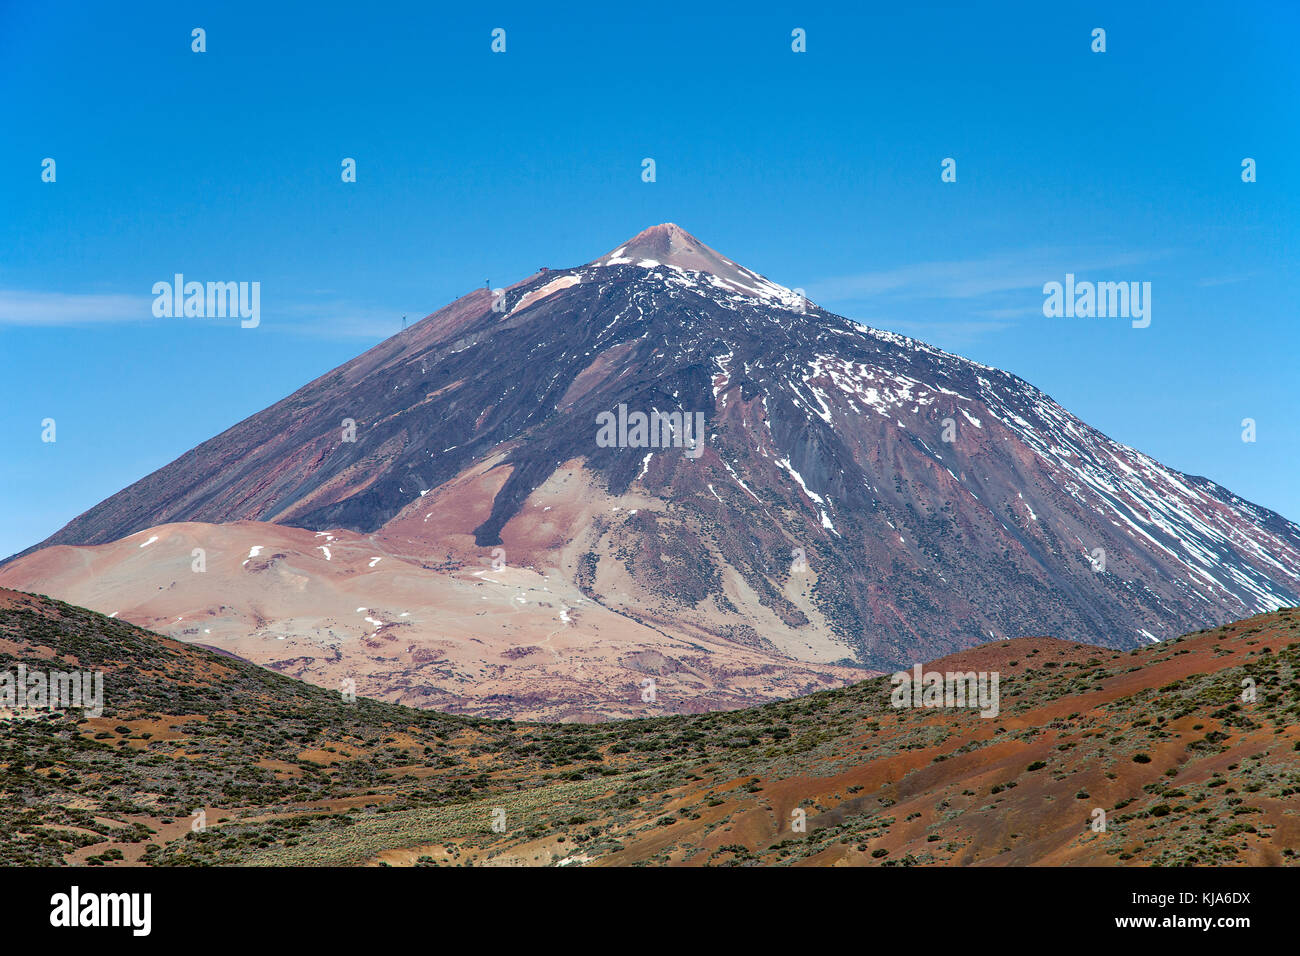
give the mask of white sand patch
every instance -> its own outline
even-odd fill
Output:
[[[579,276],[573,275],[568,275],[553,280],[541,287],[523,296],[511,310],[509,314],[517,312],[554,293],[573,286],[579,284],[581,280]]]

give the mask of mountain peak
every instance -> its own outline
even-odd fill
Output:
[[[738,269],[736,264],[700,241],[675,223],[667,222],[649,227],[593,262],[589,265],[613,265],[648,261],[658,264],[670,265],[689,270],[720,274],[719,270],[725,271]]]
[[[732,291],[778,302],[792,302],[796,297],[791,291],[740,265],[702,242],[675,223],[666,222],[649,227],[616,248],[586,265],[591,266],[614,266],[630,264],[651,268],[663,265],[682,270],[704,273],[717,277]]]

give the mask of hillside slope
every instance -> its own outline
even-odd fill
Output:
[[[106,710],[99,718],[65,714],[9,719],[0,742],[0,858],[3,862],[389,864],[983,865],[988,864],[1294,864],[1300,832],[1300,613],[1288,609],[1124,654],[1046,638],[996,642],[930,666],[1001,672],[1001,713],[994,719],[954,709],[900,710],[891,707],[887,677],[749,710],[588,725],[525,724],[455,717],[339,696],[57,601],[0,590],[0,671],[77,666],[105,671]],[[1108,814],[1105,833],[1089,828],[1097,808]],[[1258,690],[1255,702],[1240,700],[1246,677]],[[806,833],[792,830],[795,810],[806,813]],[[191,814],[204,810],[207,827],[194,833]]]

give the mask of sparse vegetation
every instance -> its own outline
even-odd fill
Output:
[[[1152,680],[1114,692],[1136,658],[1043,661],[1060,665],[1002,676],[1002,723],[968,710],[892,709],[887,678],[747,710],[592,724],[539,724],[460,717],[341,696],[60,602],[21,596],[0,609],[0,669],[65,666],[105,670],[106,710],[98,719],[65,713],[7,721],[0,743],[0,862],[7,864],[352,864],[377,861],[429,866],[562,860],[747,865],[848,860],[883,865],[1031,861],[1048,846],[1083,860],[1117,859],[1144,864],[1297,862],[1273,841],[1280,815],[1299,796],[1300,622],[1286,611],[1245,622],[1272,653],[1245,646],[1231,627],[1141,650],[1136,667],[1151,670]],[[1100,687],[1103,692],[1066,716],[1033,717],[1048,701]],[[1109,813],[1107,833],[1093,833],[1082,818],[1094,804]],[[1251,704],[1239,700],[1243,675],[1269,690]],[[1198,653],[1202,672],[1167,674],[1165,669]],[[1023,762],[1026,745],[1052,758]],[[806,829],[793,829],[794,809],[804,812]],[[1010,647],[1019,659],[1045,656]],[[1161,768],[1177,765],[1177,785]]]

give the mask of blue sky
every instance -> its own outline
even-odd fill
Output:
[[[1296,4],[1121,3],[886,5],[749,4],[710,14],[699,4],[547,6],[316,3],[297,10],[269,3],[46,4],[0,4],[0,477],[0,555],[30,546],[88,507],[392,333],[474,287],[590,260],[650,224],[673,220],[721,252],[841,313],[1015,372],[1112,437],[1300,521],[1296,240],[1300,194]],[[1134,330],[1126,320],[1044,318],[1042,285],[1070,272],[1082,279],[1152,282],[1152,326]],[[179,271],[194,279],[260,281],[262,323],[152,317],[150,287]],[[358,182],[340,182],[342,158],[357,159]],[[957,159],[957,183],[939,181],[943,158]],[[492,28],[506,29],[506,54],[490,52]],[[57,420],[57,442],[40,442],[42,418]],[[1258,182],[1241,182],[1242,158],[1257,160]],[[207,30],[207,53],[191,52],[192,28]],[[1258,441],[1241,442],[1241,419],[1257,420]],[[790,51],[793,28],[807,30],[807,53]],[[641,182],[642,158],[656,159],[657,182]],[[1093,28],[1107,30],[1107,52],[1090,51]],[[41,182],[43,158],[56,159],[56,183]]]

